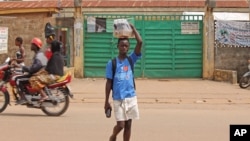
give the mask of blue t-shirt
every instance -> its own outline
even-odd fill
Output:
[[[117,58],[119,57],[116,57],[116,72],[114,78],[114,80],[113,78],[112,65],[112,60],[109,61],[106,66],[106,78],[113,79],[113,91],[112,90],[113,94],[112,95],[114,100],[123,100],[123,99],[132,97],[136,95],[135,92],[133,78],[133,73],[129,62],[127,58],[126,58],[123,60],[122,61]],[[129,57],[131,57],[132,62],[133,66],[137,60],[141,57],[141,53],[138,57],[134,52],[132,53],[131,53]]]

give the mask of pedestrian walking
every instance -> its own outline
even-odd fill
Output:
[[[135,91],[134,76],[133,72],[134,65],[139,58],[141,57],[142,39],[140,35],[134,26],[130,24],[133,33],[137,42],[134,51],[128,56],[127,56],[130,46],[129,38],[119,38],[117,47],[119,51],[118,56],[108,62],[106,66],[106,76],[107,80],[106,82],[105,97],[105,101],[104,108],[107,115],[112,109],[109,99],[111,90],[112,90],[113,106],[114,110],[114,115],[116,120],[116,124],[113,129],[112,135],[110,136],[109,141],[115,141],[118,134],[124,129],[123,138],[124,141],[130,141],[132,123],[132,119],[139,119],[139,113],[136,93]],[[111,117],[108,114],[107,117]]]

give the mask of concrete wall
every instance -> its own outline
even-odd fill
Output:
[[[55,19],[51,17],[46,13],[37,13],[29,14],[25,13],[27,14],[16,14],[5,16],[1,16],[0,19],[0,26],[3,27],[8,27],[8,53],[6,54],[0,54],[0,63],[1,63],[5,60],[6,56],[14,57],[15,53],[18,48],[18,47],[15,46],[15,39],[17,36],[21,36],[24,40],[23,44],[25,48],[26,54],[25,64],[30,65],[32,58],[34,54],[30,49],[30,41],[31,41],[33,37],[37,37],[41,39],[42,40],[44,44],[44,48],[42,49],[45,49],[46,45],[46,43],[44,35],[44,28],[46,23],[49,22],[53,25],[55,24]]]
[[[220,81],[229,82],[233,84],[237,84],[237,72],[235,71],[229,70],[225,70],[215,69],[214,72],[214,80],[216,81]]]
[[[212,13],[212,9],[207,7],[206,6],[206,10],[203,23],[203,79],[213,79],[214,75],[214,55],[214,19]]]
[[[237,71],[237,80],[248,70],[247,65],[248,65],[247,60],[250,59],[250,48],[236,47],[215,47],[215,69],[229,70],[233,70]]]

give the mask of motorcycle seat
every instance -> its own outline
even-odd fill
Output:
[[[65,76],[64,74],[60,79],[56,81],[57,82],[49,85],[48,86],[49,88],[53,88],[58,87],[60,86],[68,83],[71,82],[71,74],[72,73],[68,72],[66,74],[65,72]]]
[[[71,73],[70,72],[66,72],[62,77],[59,78],[61,79],[59,79],[55,82],[59,83],[64,81],[70,78],[71,77]]]

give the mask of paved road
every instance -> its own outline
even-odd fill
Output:
[[[140,113],[141,119],[133,121],[133,132],[131,141],[164,141],[168,140],[175,141],[229,141],[229,124],[250,124],[250,113],[249,111],[250,105],[246,104],[221,104],[217,105],[201,104],[150,104],[140,103]],[[17,141],[21,140],[32,141],[50,141],[54,140],[63,141],[107,141],[112,129],[114,122],[113,117],[110,119],[105,118],[103,110],[103,104],[99,103],[71,103],[69,110],[62,117],[49,117],[44,115],[40,110],[34,109],[30,109],[20,106],[14,106],[8,107],[6,111],[0,115],[1,123],[0,133],[1,132],[0,140],[7,141]],[[121,133],[117,141],[121,141],[122,134]]]
[[[229,124],[250,124],[250,98],[249,89],[240,89],[237,85],[233,85],[228,83],[203,80],[172,80],[136,80],[137,89],[141,119],[133,121],[133,132],[131,141],[164,141],[168,140],[175,141],[229,141]],[[84,140],[91,141],[104,141],[108,139],[115,122],[113,118],[109,119],[105,118],[103,107],[104,89],[105,79],[75,79],[70,85],[72,90],[75,95],[75,99],[71,100],[71,104],[67,112],[62,117],[49,117],[45,115],[38,109],[29,109],[23,106],[10,106],[4,112],[0,114],[1,124],[0,132],[1,132],[0,140],[9,141],[17,141],[21,140],[32,141],[50,141],[54,140],[65,141],[80,141]],[[118,141],[122,141],[120,134]]]

